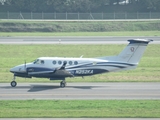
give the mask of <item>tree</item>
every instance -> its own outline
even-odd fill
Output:
[[[145,6],[145,8],[149,10],[150,11],[154,10],[152,11],[154,11],[159,9],[160,7],[160,0],[139,0],[139,4]]]
[[[120,0],[6,0],[6,3],[4,4],[10,5],[21,11],[30,12],[41,12],[45,11],[50,12],[90,12],[98,8],[100,8],[105,5],[112,5],[115,3],[119,4]],[[129,0],[130,6],[134,7],[133,8],[133,10],[137,11],[137,9],[145,11],[160,11],[160,0]]]
[[[97,8],[104,4],[104,3],[108,1],[109,0],[97,0],[99,1],[95,0],[47,0],[47,4],[53,7],[55,11],[60,12],[89,12],[93,9]]]

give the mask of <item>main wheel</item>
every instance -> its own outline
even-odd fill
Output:
[[[16,81],[12,81],[11,84],[12,87],[16,87],[17,83]]]
[[[61,82],[60,85],[60,87],[64,88],[66,86],[66,82]]]

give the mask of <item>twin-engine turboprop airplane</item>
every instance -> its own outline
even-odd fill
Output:
[[[30,78],[34,77],[41,78],[48,78],[51,80],[62,80],[60,84],[60,87],[65,87],[66,85],[65,78],[68,77],[72,77],[87,76],[104,73],[108,72],[112,72],[126,70],[135,69],[137,66],[149,42],[153,41],[154,40],[138,39],[133,39],[129,40],[129,44],[127,46],[120,54],[116,56],[112,56],[95,58],[81,58],[83,57],[77,58],[71,58],[51,57],[41,57],[31,63],[24,64],[11,68],[10,70],[14,75],[13,80],[10,85],[14,88],[17,84],[15,80],[16,76],[19,77]]]

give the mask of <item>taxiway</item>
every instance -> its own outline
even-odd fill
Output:
[[[133,36],[127,37],[113,37],[97,36],[82,36],[76,37],[68,36],[62,37],[64,36],[60,36],[58,37],[0,37],[0,44],[128,44],[127,40],[132,39],[152,39],[155,41],[150,44],[160,44],[160,37],[131,37]]]

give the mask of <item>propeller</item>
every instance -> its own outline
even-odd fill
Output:
[[[26,66],[26,59],[25,61],[24,68],[27,73]]]
[[[26,65],[26,61],[25,59],[24,68],[25,72],[27,73]],[[25,78],[26,80],[26,77]]]
[[[59,70],[65,69],[67,62],[65,61],[64,60],[63,64]]]

